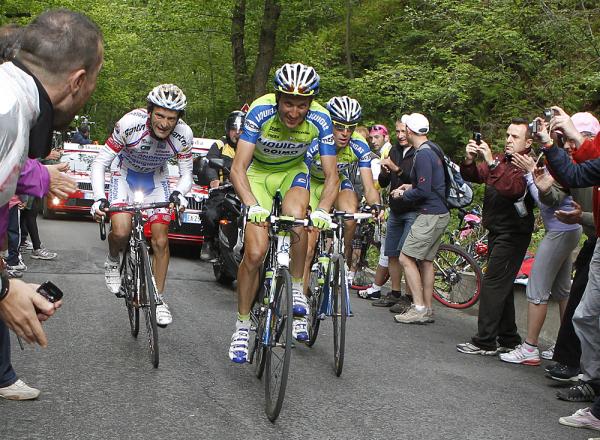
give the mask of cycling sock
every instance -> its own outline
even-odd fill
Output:
[[[303,291],[303,280],[302,278],[298,278],[292,277],[292,288],[293,290],[297,290],[301,292]]]

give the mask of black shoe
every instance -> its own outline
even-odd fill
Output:
[[[390,293],[390,294],[387,295],[377,300],[372,303],[372,306],[379,307],[391,307],[400,301],[402,297],[400,296],[395,296]]]
[[[564,364],[556,363],[547,370],[546,377],[557,381],[564,382],[578,382],[579,380],[580,369],[577,367],[570,367]]]
[[[401,314],[408,310],[410,307],[412,303],[410,299],[406,296],[404,295],[399,298],[399,299],[395,304],[390,307],[389,311],[396,314]]]
[[[581,381],[576,385],[572,386],[565,390],[557,391],[556,396],[558,399],[573,402],[593,402],[596,397],[596,393],[592,386],[588,382]]]

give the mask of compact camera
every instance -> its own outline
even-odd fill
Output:
[[[46,281],[37,288],[37,292],[49,301],[53,303],[58,301],[62,299],[63,293],[60,288],[59,288],[53,283],[49,281]]]
[[[513,204],[516,210],[519,217],[523,218],[527,216],[528,215],[528,211],[526,206],[524,200],[519,200]]]
[[[481,137],[482,139],[481,133],[477,132],[473,132],[473,138],[475,141],[476,145],[480,145],[481,143]]]
[[[529,132],[533,135],[539,132],[541,128],[541,125],[539,121],[537,120],[535,120],[529,124],[528,125]]]

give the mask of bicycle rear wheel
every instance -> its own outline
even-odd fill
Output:
[[[340,255],[336,255],[332,258],[333,266],[329,277],[332,299],[332,317],[334,345],[334,368],[336,376],[340,376],[343,368],[345,351],[345,338],[347,311],[347,288],[344,258]]]
[[[159,354],[158,333],[156,317],[156,290],[147,247],[146,243],[142,243],[138,248],[138,252],[140,256],[140,284],[140,306],[143,308],[148,338],[150,356],[150,360],[155,369],[159,364]]]
[[[270,306],[270,318],[264,330],[268,332],[268,343],[265,354],[265,383],[266,415],[272,423],[276,420],[281,410],[285,394],[291,357],[292,342],[293,308],[291,277],[287,268],[280,268],[275,279],[275,294],[273,302]]]
[[[128,315],[130,326],[131,335],[135,338],[137,338],[139,331],[139,309],[134,302],[137,293],[136,278],[135,274],[131,270],[136,265],[132,265],[130,261],[131,255],[130,251],[128,247],[123,254],[120,271],[121,281],[121,289],[123,293]]]
[[[433,263],[435,276],[433,297],[441,303],[450,308],[462,309],[470,307],[477,302],[480,293],[482,280],[482,273],[481,269],[473,257],[460,247],[449,244],[441,244]]]

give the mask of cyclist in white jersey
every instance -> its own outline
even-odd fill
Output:
[[[106,214],[101,210],[111,206],[127,205],[133,201],[134,193],[142,191],[145,203],[170,201],[184,210],[188,203],[184,196],[190,189],[193,182],[192,171],[192,149],[193,137],[192,130],[181,118],[186,106],[186,98],[180,88],[171,84],[164,84],[154,88],[147,97],[148,102],[147,109],[140,108],[129,112],[118,121],[112,134],[92,165],[91,178],[95,201],[90,211],[98,219]],[[169,261],[168,230],[171,217],[168,209],[158,209],[147,212],[152,234],[153,266],[160,303],[156,308],[157,324],[164,327],[172,322],[172,315],[163,297],[165,282]],[[131,230],[131,213],[116,213],[111,216],[111,230],[108,236],[109,250],[105,263],[105,281],[109,290],[118,295],[120,290],[119,254],[126,246]],[[179,165],[180,178],[174,191],[169,191],[167,161],[175,156]],[[116,158],[120,169],[112,174],[109,193],[110,203],[105,196],[104,185],[105,171]]]

